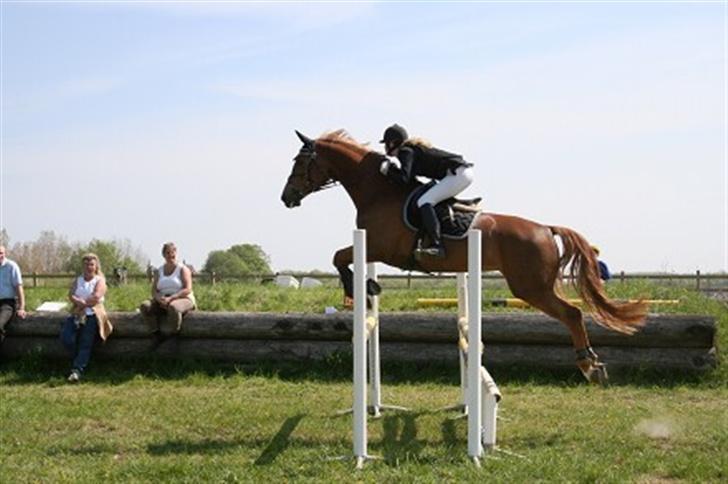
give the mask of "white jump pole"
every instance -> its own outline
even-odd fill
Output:
[[[468,292],[467,288],[468,280],[468,274],[461,272],[457,274],[458,313],[458,329],[468,323]],[[459,407],[462,409],[463,414],[467,415],[467,376],[466,372],[467,364],[464,351],[460,350],[459,354],[461,390],[461,399]]]
[[[369,382],[370,388],[369,399],[369,403],[373,417],[378,417],[382,414],[380,412],[381,406],[381,373],[379,343],[379,297],[374,295],[371,299],[371,308],[369,312],[369,317],[373,318],[375,322],[368,335],[369,365]],[[377,282],[376,264],[374,263],[367,264],[366,278]]]
[[[375,418],[381,417],[381,412],[386,410],[405,411],[410,410],[406,407],[382,403],[381,386],[381,367],[379,339],[379,296],[374,295],[369,297],[371,304],[367,317],[367,337],[369,361],[369,408],[371,415]],[[367,280],[371,279],[376,282],[378,280],[375,263],[367,263]]]
[[[481,296],[482,287],[481,268],[481,230],[468,230],[468,239],[468,338],[467,369],[468,430],[468,455],[479,467],[483,449],[481,440],[482,418],[482,394],[479,390],[481,379],[482,356],[480,346],[482,338],[481,323],[482,319]]]
[[[364,461],[368,458],[367,439],[367,389],[366,344],[367,337],[366,320],[366,231],[358,229],[353,231],[354,247],[354,282],[353,286],[354,306],[353,329],[353,382],[354,386],[352,411],[353,415],[353,446],[357,469],[363,468]]]
[[[501,398],[500,392],[494,380],[485,367],[481,367],[482,413],[482,423],[483,427],[482,443],[486,451],[491,451],[496,449],[497,417],[498,403]]]

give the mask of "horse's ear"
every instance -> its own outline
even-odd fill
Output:
[[[304,145],[308,146],[313,147],[315,141],[307,137],[301,133],[297,130],[295,130],[295,131],[297,135]]]

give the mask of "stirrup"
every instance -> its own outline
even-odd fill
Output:
[[[442,245],[433,246],[424,248],[418,248],[417,251],[418,253],[439,258],[443,258],[446,257],[445,249]]]

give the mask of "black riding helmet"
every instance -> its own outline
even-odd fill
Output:
[[[383,138],[380,142],[388,146],[393,143],[397,146],[401,145],[408,137],[406,130],[401,126],[397,124],[393,124],[384,131]]]

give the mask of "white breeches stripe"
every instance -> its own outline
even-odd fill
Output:
[[[418,208],[428,203],[434,206],[441,201],[457,195],[469,186],[472,182],[474,178],[472,167],[462,166],[455,171],[455,174],[448,174],[444,179],[440,180],[431,188],[422,195],[417,202]]]

